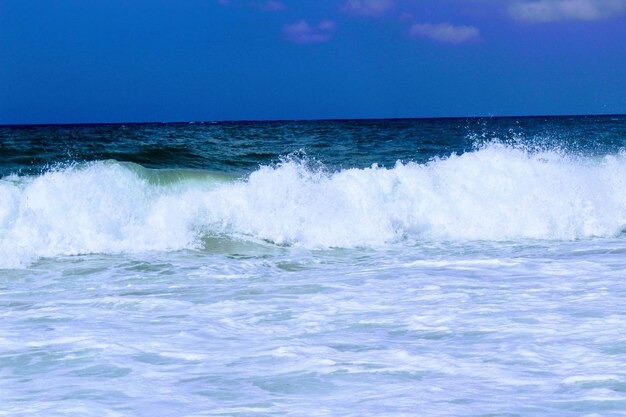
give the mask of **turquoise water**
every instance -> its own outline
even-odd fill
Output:
[[[232,415],[353,416],[622,415],[626,414],[626,239],[626,153],[626,118],[622,116],[592,117],[368,121],[0,127],[0,415],[169,416]]]

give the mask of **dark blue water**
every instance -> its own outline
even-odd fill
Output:
[[[303,152],[333,169],[369,166],[374,163],[389,167],[400,161],[424,162],[434,157],[466,152],[481,144],[495,141],[535,148],[558,148],[580,154],[600,154],[617,152],[626,144],[626,116],[578,116],[570,117],[373,120],[341,121],[237,122],[178,124],[139,124],[0,126],[0,176],[13,172],[35,173],[56,164],[75,161],[112,160],[134,162],[150,168],[189,168],[241,173],[255,170],[259,165],[275,163],[283,156]]]

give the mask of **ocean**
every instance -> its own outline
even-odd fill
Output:
[[[626,416],[626,116],[189,123],[29,126],[0,126],[0,416]]]

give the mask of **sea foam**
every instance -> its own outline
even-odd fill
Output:
[[[399,162],[392,168],[377,167],[346,169],[334,172],[312,167],[303,160],[287,160],[275,166],[262,166],[246,178],[236,179],[209,173],[177,171],[152,171],[130,163],[103,161],[52,170],[37,176],[11,176],[0,179],[0,268],[22,267],[41,257],[95,253],[113,253],[178,250],[188,248],[202,248],[202,237],[213,236],[311,248],[353,247],[372,247],[424,240],[507,240],[530,239],[568,240],[592,237],[613,237],[620,234],[626,225],[626,156],[619,154],[595,158],[567,155],[553,151],[533,152],[499,144],[490,144],[475,151],[433,160],[425,164]]]

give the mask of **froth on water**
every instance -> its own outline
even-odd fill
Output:
[[[247,176],[232,176],[195,170],[150,170],[135,164],[107,161],[93,162],[55,169],[35,176],[11,176],[0,179],[0,249],[3,267],[20,267],[40,257],[96,253],[104,254],[201,249],[204,237],[217,237],[317,249],[323,248],[378,247],[389,245],[417,245],[420,241],[509,240],[530,239],[565,240],[618,236],[626,224],[626,158],[621,153],[599,157],[581,157],[553,151],[530,152],[522,148],[493,143],[470,152],[431,160],[425,163],[397,162],[395,166],[328,170],[319,164],[310,164],[306,159],[288,158],[277,164],[262,166]]]

